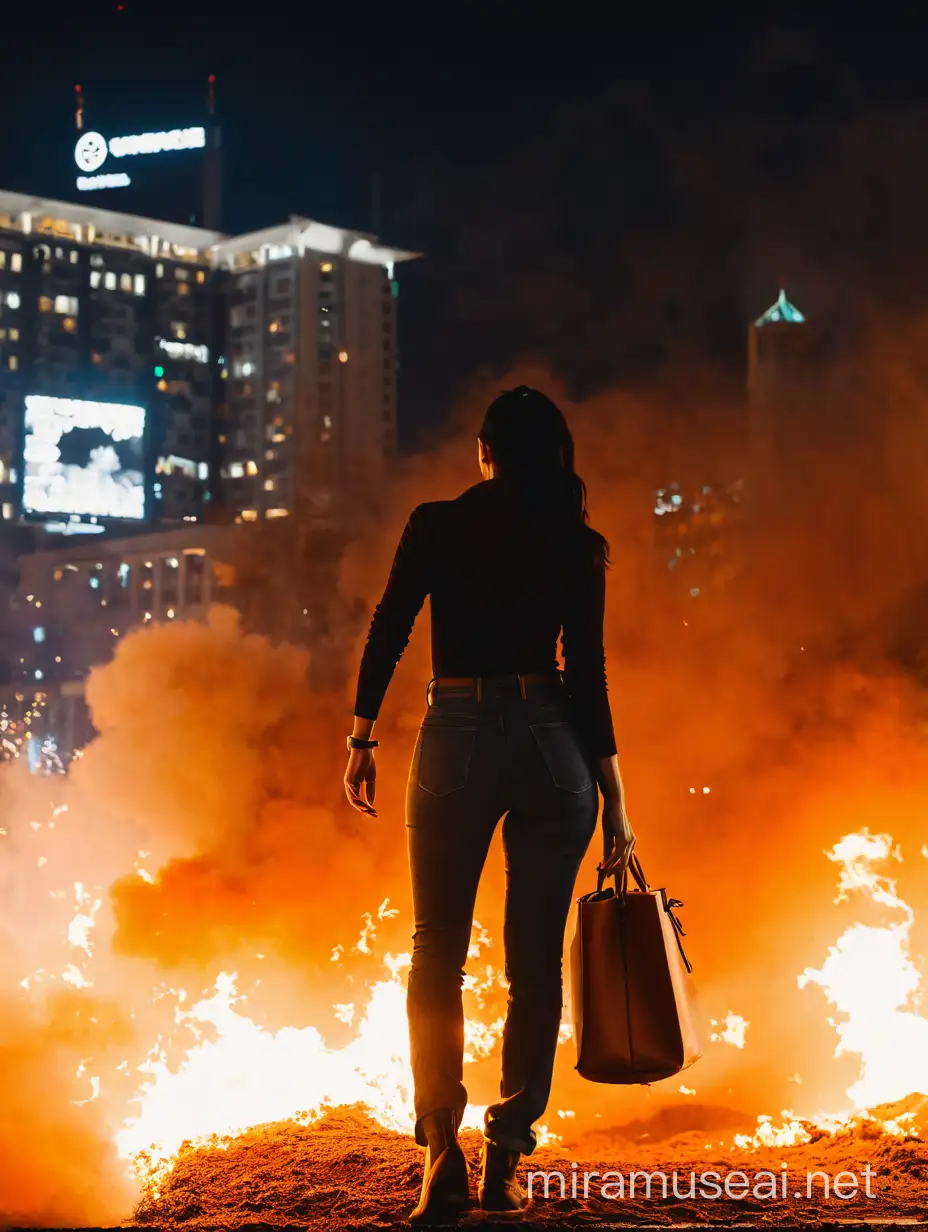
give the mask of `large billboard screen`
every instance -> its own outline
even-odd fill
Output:
[[[112,519],[144,519],[146,514],[144,452],[145,410],[142,406],[80,400],[33,394],[25,398],[24,480],[23,509],[27,515],[71,515]]]

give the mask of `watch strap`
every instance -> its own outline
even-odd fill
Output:
[[[349,735],[347,739],[347,746],[349,750],[366,749],[372,749],[380,746],[378,740],[367,740]]]

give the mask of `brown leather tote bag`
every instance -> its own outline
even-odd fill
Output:
[[[645,1084],[678,1074],[701,1057],[690,965],[682,946],[683,929],[673,911],[683,904],[660,889],[650,889],[637,858],[633,856],[620,885],[606,890],[600,873],[597,890],[579,898],[576,929],[571,948],[571,996],[578,1072],[589,1081],[614,1084]],[[628,889],[628,870],[636,885]]]

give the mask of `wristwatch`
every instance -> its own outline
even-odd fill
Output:
[[[349,735],[347,738],[347,747],[349,751],[359,749],[372,749],[380,746],[378,740],[366,740]]]

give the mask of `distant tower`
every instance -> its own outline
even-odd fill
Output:
[[[790,302],[782,289],[775,303],[748,327],[748,412],[752,478],[750,487],[755,500],[762,504],[787,498],[790,478],[802,465],[809,436],[819,418],[823,376],[827,367],[828,349],[826,334],[815,324],[810,324],[801,311]]]
[[[203,167],[203,193],[201,225],[208,230],[221,231],[222,224],[221,129],[216,118],[216,76],[210,73],[208,80],[206,139]]]

